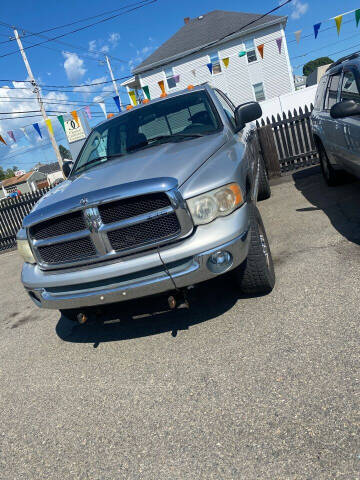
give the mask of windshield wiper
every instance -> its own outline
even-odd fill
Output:
[[[175,138],[173,139],[180,138],[203,137],[204,135],[205,134],[197,133],[176,133],[178,134],[166,135],[162,135],[149,139],[148,142],[158,141],[159,140],[166,139],[170,139]]]
[[[81,166],[75,170],[74,169],[74,173],[84,168],[88,167],[88,166],[104,159],[108,160],[112,158],[124,156],[124,154],[119,153],[117,154],[107,155],[96,157],[98,158],[93,159]]]

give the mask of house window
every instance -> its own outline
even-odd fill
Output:
[[[212,74],[215,75],[219,73],[221,73],[221,65],[219,57],[218,52],[214,52],[209,55],[210,59],[210,61],[212,64]]]
[[[176,87],[176,82],[174,78],[174,72],[172,67],[170,67],[165,69],[165,74],[167,82],[168,88],[171,89]]]
[[[264,90],[263,83],[258,83],[253,85],[254,92],[256,101],[261,101],[265,100],[265,95]]]
[[[246,52],[247,54],[247,58],[249,63],[257,61],[256,49],[255,48],[254,39],[249,39],[251,40],[246,40],[244,43]]]

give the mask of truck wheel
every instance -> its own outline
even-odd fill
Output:
[[[246,294],[257,295],[270,293],[274,287],[275,283],[275,273],[270,249],[262,219],[257,207],[251,205],[250,224],[250,242],[248,255],[245,261],[238,267],[234,271],[236,278],[242,292]]]
[[[328,157],[324,148],[321,144],[318,148],[321,168],[322,173],[327,185],[331,186],[335,186],[339,184],[340,183],[338,174],[334,169],[330,163]]]
[[[271,195],[271,190],[265,165],[263,160],[261,158],[259,168],[259,180],[258,195],[258,199],[259,201],[268,199]]]

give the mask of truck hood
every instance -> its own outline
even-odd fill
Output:
[[[166,143],[110,160],[102,164],[89,169],[73,179],[67,180],[51,190],[41,198],[32,211],[38,217],[41,210],[41,217],[47,217],[46,211],[49,207],[53,207],[60,202],[64,207],[71,204],[71,199],[77,199],[82,196],[86,196],[95,191],[102,190],[106,191],[124,185],[135,182],[159,178],[173,178],[180,187],[207,159],[220,149],[227,139],[225,131],[216,134],[173,143]]]

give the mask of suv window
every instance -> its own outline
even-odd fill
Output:
[[[225,112],[233,127],[236,128],[236,125],[234,113],[234,107],[231,102],[226,96],[223,92],[221,92],[218,90],[214,90],[215,94],[222,106]]]
[[[327,110],[330,110],[332,106],[336,103],[337,103],[337,95],[341,74],[341,72],[338,73],[329,77],[329,80],[326,93],[325,106],[324,108]]]
[[[328,76],[324,76],[320,79],[316,94],[314,104],[314,110],[322,110],[324,103],[324,95],[326,87],[328,80]]]
[[[360,103],[360,96],[359,91],[356,80],[355,75],[353,71],[346,71],[344,74],[343,78],[341,94],[341,100],[353,100],[359,103]]]

